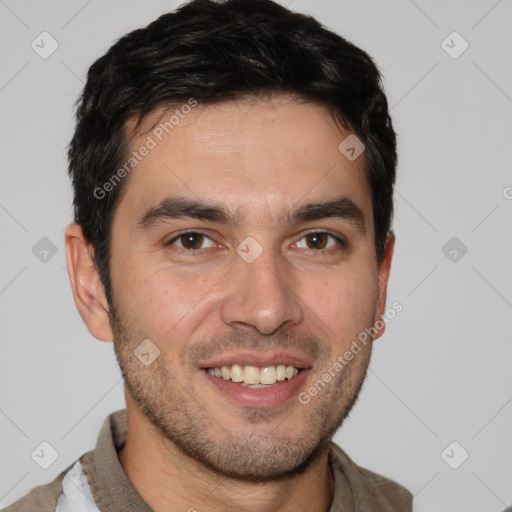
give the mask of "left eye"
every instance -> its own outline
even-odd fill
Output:
[[[313,232],[303,236],[295,245],[300,248],[305,248],[309,249],[318,250],[329,249],[333,247],[337,244],[342,245],[341,240],[337,237],[328,233],[324,232]],[[304,247],[304,239],[306,242]]]
[[[182,249],[189,250],[198,250],[206,248],[212,247],[216,244],[211,238],[201,233],[191,232],[183,233],[168,242],[168,245],[176,245]]]

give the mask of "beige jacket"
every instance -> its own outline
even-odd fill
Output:
[[[126,410],[122,409],[111,414],[107,417],[99,433],[96,448],[79,458],[87,478],[94,501],[101,512],[152,512],[130,482],[119,461],[118,454],[126,442],[127,434],[127,421]],[[397,483],[356,465],[336,444],[331,443],[329,458],[334,477],[335,487],[333,502],[328,512],[412,512],[412,496],[410,492]],[[58,475],[51,483],[36,487],[26,495],[8,507],[2,512],[55,512],[58,498],[62,491],[62,482],[71,465]]]

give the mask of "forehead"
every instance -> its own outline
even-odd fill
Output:
[[[230,101],[209,105],[195,104],[189,101],[168,109],[159,109],[148,116],[130,143],[130,155],[138,153],[136,165],[131,168],[120,205],[134,211],[141,211],[159,202],[170,194],[218,202],[222,200],[227,207],[251,214],[264,209],[278,216],[280,209],[289,209],[303,201],[308,202],[343,195],[349,197],[364,210],[371,211],[371,196],[365,173],[364,154],[351,162],[337,148],[350,133],[341,127],[331,112],[324,106],[297,100],[288,96],[275,96],[271,98]],[[133,130],[135,121],[126,130]]]

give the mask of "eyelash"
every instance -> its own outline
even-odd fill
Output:
[[[204,233],[197,231],[187,231],[180,233],[164,244],[167,246],[172,246],[174,242],[187,235],[190,234],[200,235],[213,241],[213,239]],[[200,249],[196,250],[188,249],[177,247],[177,250],[189,254],[200,255],[208,249]]]
[[[307,232],[302,235],[299,241],[308,236],[313,234],[320,235],[326,235],[332,239],[334,239],[339,245],[325,249],[312,249],[308,248],[307,250],[315,253],[329,253],[341,250],[342,249],[347,249],[348,245],[345,239],[341,238],[341,237],[327,231],[316,230],[312,230]]]
[[[308,236],[313,234],[322,235],[322,234],[327,235],[340,244],[338,246],[325,249],[314,249],[308,248],[307,250],[311,252],[323,254],[328,253],[342,249],[346,249],[348,247],[348,243],[342,238],[327,231],[314,230],[304,233],[299,240],[299,241]],[[173,237],[173,238],[164,244],[170,248],[180,238],[189,234],[201,235],[214,242],[214,240],[205,233],[198,231],[185,231]],[[188,249],[177,247],[178,250],[188,254],[201,255],[209,249]]]

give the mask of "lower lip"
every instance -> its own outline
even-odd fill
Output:
[[[297,376],[290,380],[286,380],[275,386],[264,388],[252,388],[244,387],[231,381],[211,375],[205,370],[200,371],[216,389],[228,396],[241,406],[260,408],[268,408],[280,405],[297,395],[300,387],[307,377],[310,370],[303,369]]]

